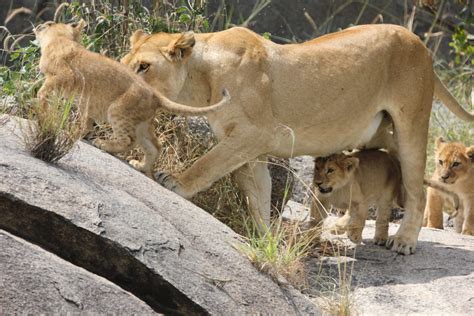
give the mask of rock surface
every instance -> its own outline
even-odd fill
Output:
[[[24,314],[38,314],[38,312],[49,314],[59,314],[84,312],[105,314],[114,311],[125,314],[156,314],[149,306],[111,282],[74,265],[34,245],[0,230],[0,286],[1,290],[0,301],[0,311],[3,315]]]
[[[34,243],[72,263],[108,279],[136,296],[158,312],[185,314],[251,314],[277,311],[281,314],[319,314],[319,310],[297,291],[289,287],[281,288],[268,277],[260,273],[234,247],[240,243],[239,236],[207,213],[185,200],[168,191],[121,161],[81,141],[75,150],[55,166],[33,158],[24,150],[19,137],[11,136],[15,129],[15,122],[11,121],[0,129],[0,228]]]
[[[324,288],[324,284],[318,276],[324,275],[326,279],[339,278],[338,262],[348,262],[348,273],[352,274],[353,302],[353,309],[361,315],[405,315],[412,314],[435,315],[474,315],[474,237],[461,235],[454,232],[425,228],[421,230],[416,253],[410,256],[398,255],[382,247],[374,245],[371,241],[375,232],[374,221],[368,221],[364,230],[363,235],[365,244],[357,247],[355,253],[350,251],[342,261],[332,258],[325,258],[322,264],[318,259],[314,259],[307,264],[311,268],[310,277],[313,295],[319,295]],[[397,224],[390,224],[390,234],[395,233],[398,228]]]

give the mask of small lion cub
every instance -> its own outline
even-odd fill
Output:
[[[154,135],[152,123],[156,111],[160,110],[189,115],[204,115],[216,110],[231,99],[225,89],[223,93],[223,99],[215,105],[204,107],[191,107],[174,102],[156,92],[141,78],[125,65],[104,56],[87,50],[80,43],[82,30],[86,23],[82,19],[81,23],[65,24],[49,22],[40,25],[33,30],[41,46],[40,70],[45,76],[45,81],[38,94],[43,110],[47,111],[47,97],[49,93],[54,92],[60,93],[66,97],[74,97],[87,130],[92,127],[93,122],[107,121],[111,124],[113,131],[113,138],[108,140],[96,139],[94,145],[110,153],[119,153],[132,149],[137,143],[143,150],[145,155],[143,161],[130,161],[132,165],[152,178],[153,165],[161,149],[161,145]]]
[[[438,182],[439,189],[428,188],[427,193],[427,201],[424,216],[424,226],[435,228],[443,229],[443,207],[453,208],[452,196],[447,193],[451,192],[459,197],[459,209],[454,219],[454,227],[457,232],[467,235],[474,235],[474,146],[467,147],[463,144],[458,142],[447,142],[441,137],[435,141],[435,153],[436,169],[432,176],[431,181]]]
[[[368,214],[369,206],[377,207],[376,226],[374,241],[376,245],[385,245],[388,238],[388,229],[392,206],[401,204],[401,173],[399,163],[396,158],[383,151],[371,149],[360,151],[350,155],[336,154],[326,157],[315,158],[314,189],[320,203],[314,200],[311,209],[311,217],[318,222],[324,218],[331,207],[347,210],[344,216],[337,220],[334,230],[338,233],[346,232],[350,240],[355,243],[360,243],[362,239],[362,233]]]

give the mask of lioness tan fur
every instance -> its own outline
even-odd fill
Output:
[[[474,146],[467,147],[461,143],[454,142],[448,143],[441,138],[436,139],[436,149],[435,153],[436,169],[431,179],[433,181],[437,181],[440,186],[446,190],[455,193],[459,198],[459,208],[457,216],[454,219],[454,225],[457,232],[468,235],[474,235]],[[452,197],[448,194],[440,190],[429,188],[427,195],[427,202],[424,215],[424,226],[443,229],[443,217],[442,212],[444,207],[452,208]]]
[[[238,27],[220,32],[195,35],[191,33],[175,34],[161,33],[150,35],[138,30],[131,38],[131,51],[122,60],[154,87],[172,99],[196,105],[217,100],[223,87],[227,87],[234,98],[226,110],[212,113],[207,117],[219,143],[184,172],[171,176],[161,173],[157,181],[182,196],[188,198],[210,186],[214,181],[231,172],[245,195],[255,218],[268,225],[270,220],[271,179],[265,162],[268,154],[280,157],[292,157],[300,155],[325,156],[348,149],[357,148],[369,142],[386,116],[394,123],[394,143],[400,159],[403,183],[406,194],[406,213],[398,232],[388,240],[387,246],[403,254],[414,253],[422,221],[425,202],[423,185],[428,127],[434,92],[455,115],[467,121],[474,121],[474,116],[463,109],[434,74],[430,53],[417,36],[402,27],[391,25],[370,25],[354,27],[300,44],[279,45],[267,40],[247,29]]]
[[[50,92],[55,91],[69,97],[76,97],[81,114],[86,121],[87,128],[91,128],[93,121],[108,121],[113,129],[113,140],[95,139],[94,144],[107,152],[116,153],[127,151],[138,143],[145,153],[144,159],[140,161],[131,161],[131,164],[151,177],[153,165],[159,153],[160,145],[153,132],[152,120],[156,111],[161,110],[184,114],[206,114],[214,111],[230,99],[227,95],[217,104],[213,106],[202,108],[191,107],[175,103],[149,87],[150,86],[126,66],[96,53],[91,52],[82,47],[79,43],[84,22],[76,24],[62,24],[48,23],[41,25],[35,29],[36,36],[40,43],[41,49],[40,69],[45,75],[45,81],[38,94],[41,103],[46,111],[47,96]]]
[[[362,239],[362,233],[368,214],[369,207],[373,206],[377,207],[376,218],[376,229],[374,239],[375,244],[385,245],[388,237],[388,229],[392,206],[399,206],[403,203],[402,194],[400,166],[396,158],[385,152],[378,150],[363,150],[350,155],[336,154],[326,157],[319,157],[315,159],[315,166],[313,186],[315,194],[319,201],[312,204],[311,211],[311,217],[316,220],[325,217],[331,207],[347,210],[344,216],[338,219],[334,228],[340,233],[346,231],[349,238],[355,243],[360,243]]]

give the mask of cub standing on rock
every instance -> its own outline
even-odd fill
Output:
[[[96,53],[87,50],[79,44],[82,30],[85,24],[84,20],[74,24],[63,24],[50,22],[37,26],[34,31],[41,47],[40,71],[45,74],[46,79],[38,94],[43,110],[47,110],[47,95],[54,90],[68,97],[75,97],[78,103],[78,107],[87,129],[91,128],[94,121],[107,121],[111,124],[113,131],[113,136],[112,140],[95,139],[94,145],[110,153],[118,153],[130,150],[137,142],[145,153],[144,159],[140,161],[129,161],[134,167],[152,177],[152,169],[161,147],[153,132],[152,121],[157,110],[161,110],[188,115],[202,115],[215,111],[230,100],[227,90],[223,89],[223,99],[215,105],[204,107],[192,107],[176,103],[155,91],[144,81],[125,65]]]
[[[360,243],[362,239],[362,233],[368,214],[369,206],[377,206],[376,228],[374,242],[379,245],[385,245],[388,237],[388,229],[392,206],[402,204],[401,181],[401,175],[399,163],[391,154],[378,150],[363,150],[351,155],[337,154],[326,157],[320,157],[315,159],[314,190],[320,202],[313,202],[311,209],[311,217],[318,221],[325,217],[331,206],[342,209],[347,209],[345,215],[337,220],[335,228],[339,234],[347,231],[348,238],[355,243]]]
[[[467,235],[474,235],[474,146],[467,147],[460,143],[455,142],[449,143],[445,142],[442,138],[438,138],[435,143],[436,147],[435,157],[436,165],[436,169],[431,179],[438,182],[445,189],[454,193],[459,197],[460,207],[457,215],[454,219],[454,223],[456,231]],[[443,229],[443,207],[447,204],[452,204],[451,197],[442,191],[429,188],[427,194],[427,202],[424,215],[424,226]]]

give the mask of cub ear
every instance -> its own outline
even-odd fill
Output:
[[[446,142],[443,137],[438,137],[435,141],[435,146],[438,150],[445,142],[446,144]]]
[[[471,162],[473,162],[474,164],[474,145],[472,146],[471,146],[467,148],[466,149],[466,153],[469,158],[470,158]]]
[[[178,61],[183,59],[190,55],[192,51],[192,49],[195,44],[195,39],[194,32],[188,31],[189,32],[182,33],[180,37],[169,45],[167,49],[167,53],[170,59],[174,61]]]
[[[139,41],[145,37],[149,35],[144,31],[140,29],[138,30],[136,30],[131,36],[129,40],[130,40],[131,48]]]
[[[343,161],[344,167],[347,171],[352,171],[356,169],[358,167],[359,163],[359,159],[355,157],[348,157]]]
[[[78,22],[70,23],[69,26],[72,27],[73,31],[74,40],[79,41],[83,30],[87,24],[85,21],[85,20],[82,19]]]

